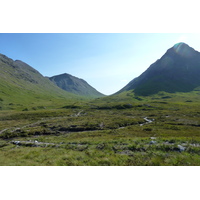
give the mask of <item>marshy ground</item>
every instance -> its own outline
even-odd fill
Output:
[[[27,109],[23,111],[0,111],[0,165],[58,165],[70,165],[74,166],[78,165],[101,166],[124,166],[135,165],[140,166],[151,165],[200,165],[200,113],[198,99],[198,95],[188,96],[183,98],[174,94],[170,96],[164,93],[150,98],[134,97],[129,94],[122,96],[119,101],[110,97],[75,104],[66,105],[53,109],[41,109],[35,110]]]

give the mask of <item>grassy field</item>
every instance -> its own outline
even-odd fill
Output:
[[[35,107],[31,106],[21,110],[9,109],[0,111],[0,165],[24,166],[31,165],[47,166],[51,165],[58,166],[81,166],[85,165],[94,166],[153,166],[163,165],[165,166],[200,165],[200,128],[199,91],[195,91],[190,93],[173,93],[173,94],[162,92],[148,97],[136,96],[131,91],[118,94],[120,95],[106,97],[93,100],[85,100],[73,102],[67,102],[61,101],[53,106],[46,107],[43,105]]]

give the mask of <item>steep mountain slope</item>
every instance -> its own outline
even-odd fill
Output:
[[[0,109],[6,109],[14,105],[23,106],[32,105],[36,105],[41,104],[45,106],[53,103],[52,101],[62,100],[62,101],[71,99],[76,98],[76,95],[67,92],[62,90],[54,84],[48,79],[44,77],[37,71],[30,66],[23,62],[18,60],[15,61],[9,58],[4,55],[0,54]]]
[[[105,96],[99,92],[91,86],[85,81],[82,79],[80,79],[69,74],[65,73],[60,75],[59,75],[48,78],[59,87],[69,92],[80,95],[92,97],[100,97]]]
[[[142,74],[138,77],[134,79],[118,92],[117,93],[134,89],[135,94],[140,95],[149,95],[154,94],[160,91],[171,92],[169,93],[178,92],[187,92],[191,91],[200,86],[200,53],[195,50],[184,43],[178,43],[171,48],[158,60],[154,63]]]

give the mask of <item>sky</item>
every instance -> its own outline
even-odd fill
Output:
[[[44,76],[52,76],[64,73],[68,73],[79,78],[83,79],[100,92],[107,95],[117,92],[133,79],[142,73],[153,63],[158,59],[170,48],[175,44],[179,42],[184,42],[198,51],[200,51],[200,34],[178,33],[110,33],[0,33],[0,53],[1,53],[15,60],[21,60],[28,64],[40,72]]]

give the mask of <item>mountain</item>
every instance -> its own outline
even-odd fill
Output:
[[[62,88],[62,89],[75,94],[80,95],[91,97],[99,97],[106,96],[99,92],[91,86],[84,80],[71,75],[66,73],[59,75],[48,78],[59,87]]]
[[[33,105],[40,105],[47,106],[55,103],[55,102],[73,99],[78,97],[75,95],[64,91],[51,82],[48,78],[43,77],[39,72],[27,64],[19,60],[15,61],[0,53],[0,109],[8,109],[14,107],[21,107]]]
[[[118,92],[117,94],[124,91],[133,90],[136,95],[145,95],[143,96],[154,94],[160,91],[163,91],[171,93],[178,92],[189,92],[200,86],[200,53],[184,43],[176,43],[172,48],[168,49],[166,53],[159,59],[154,63],[143,73],[138,77],[134,79]]]

